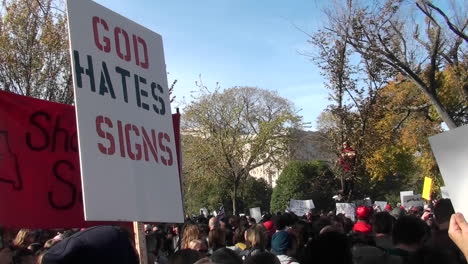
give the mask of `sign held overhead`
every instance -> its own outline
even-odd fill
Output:
[[[445,184],[445,190],[450,194],[450,198],[455,211],[463,213],[466,217],[468,214],[468,205],[466,202],[468,196],[466,191],[468,187],[468,134],[468,125],[465,125],[431,137],[429,139],[432,149]]]
[[[162,41],[161,36],[89,0],[68,0],[67,4],[73,77],[74,85],[85,215],[86,220],[112,220],[166,222],[183,222],[182,202],[174,135]]]

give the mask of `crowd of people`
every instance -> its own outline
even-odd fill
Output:
[[[356,209],[356,222],[339,213],[316,214],[312,211],[301,217],[288,213],[265,214],[258,223],[252,218],[244,216],[216,217],[201,215],[197,217],[187,218],[183,225],[173,224],[161,224],[145,225],[148,264],[190,264],[195,263],[246,264],[351,263],[359,264],[376,263],[445,263],[450,264],[465,263],[468,252],[468,224],[462,214],[455,214],[449,199],[441,199],[428,208],[413,208],[406,210],[401,207],[392,208],[388,206],[383,210],[376,210],[371,207],[360,206]],[[134,245],[132,232],[124,227],[106,226],[99,226],[80,230],[54,230],[2,229],[0,264],[48,264],[117,263],[128,264],[139,263],[138,255]]]

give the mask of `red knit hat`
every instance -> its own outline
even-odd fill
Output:
[[[359,206],[356,211],[357,218],[362,220],[366,220],[370,217],[371,213],[371,209],[367,207],[363,206]]]
[[[276,230],[276,228],[273,222],[273,221],[270,220],[265,222],[264,221],[263,225],[266,229],[267,231],[270,236],[274,234]]]
[[[389,204],[388,203],[385,207],[385,210],[388,211],[392,211],[393,209],[391,205]]]

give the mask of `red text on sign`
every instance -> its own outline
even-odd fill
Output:
[[[92,19],[95,46],[100,50],[107,53],[112,52],[112,45],[115,49],[115,52],[119,58],[127,62],[131,61],[133,56],[136,64],[144,69],[148,69],[149,65],[149,61],[148,50],[146,42],[144,39],[134,34],[131,35],[132,42],[130,41],[130,37],[126,30],[119,27],[118,26],[112,29],[110,29],[107,22],[102,18],[95,16]],[[113,34],[109,33],[113,31]]]
[[[96,129],[97,135],[106,141],[97,143],[97,147],[101,153],[107,155],[116,155],[117,147],[121,157],[133,160],[144,160],[148,162],[152,162],[161,163],[166,166],[173,166],[173,153],[171,149],[168,145],[171,141],[171,140],[168,134],[164,132],[158,132],[154,129],[147,129],[142,126],[138,126],[120,121],[114,122],[108,117],[100,115],[96,117]]]

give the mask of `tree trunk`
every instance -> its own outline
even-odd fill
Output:
[[[236,204],[237,197],[238,187],[235,183],[234,185],[232,197],[232,205],[233,215],[236,215],[237,211],[237,207],[236,209],[237,203]]]
[[[343,172],[339,173],[341,174],[340,176],[341,188],[341,192],[344,197],[345,195],[345,188],[344,177]]]

